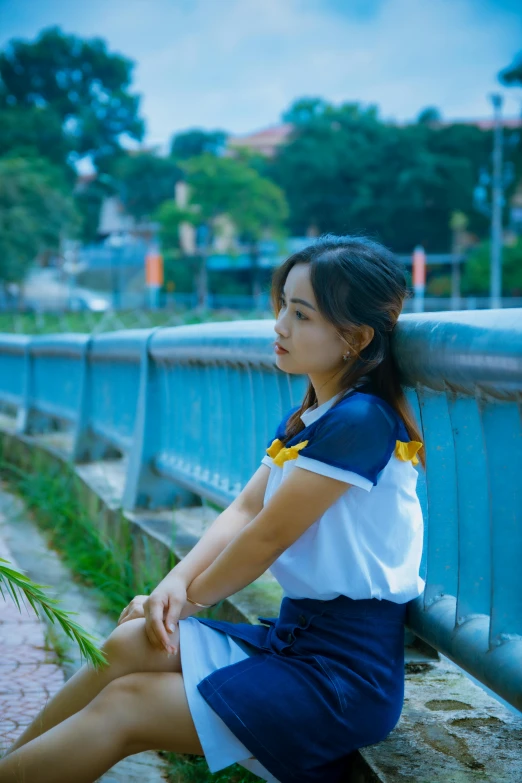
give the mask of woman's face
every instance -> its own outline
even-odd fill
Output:
[[[312,288],[308,264],[296,264],[291,269],[286,280],[279,314],[274,328],[277,334],[277,342],[289,352],[276,355],[276,364],[281,370],[293,374],[308,374],[315,387],[318,382],[330,377],[344,366],[343,355],[350,347],[339,337],[334,326],[325,320],[319,311]]]

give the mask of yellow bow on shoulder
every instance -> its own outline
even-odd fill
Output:
[[[395,456],[402,461],[407,461],[411,460],[413,465],[419,464],[419,460],[416,454],[423,445],[423,443],[415,441],[403,442],[396,440]]]
[[[267,454],[273,459],[275,465],[282,467],[287,460],[296,459],[298,455],[298,452],[308,444],[308,440],[299,443],[291,447],[285,447],[280,439],[275,439],[267,450]]]
[[[299,451],[308,444],[308,440],[299,443],[291,447],[285,447],[280,439],[275,439],[266,451],[269,456],[273,459],[275,465],[282,467],[284,463],[288,460],[296,459]],[[419,464],[417,453],[424,443],[415,441],[403,442],[397,440],[394,453],[397,458],[403,461],[407,461],[411,460],[413,465]]]

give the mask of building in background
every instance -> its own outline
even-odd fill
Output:
[[[242,136],[234,137],[229,137],[225,155],[232,156],[235,149],[247,148],[267,157],[273,157],[279,147],[287,143],[294,126],[289,123],[279,125],[270,127],[266,129]]]

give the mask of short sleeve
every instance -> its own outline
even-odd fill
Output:
[[[307,446],[300,450],[296,460],[296,466],[314,472],[337,479],[369,491],[376,485],[378,475],[387,464],[394,451],[400,421],[387,407],[368,395],[356,395],[326,412],[318,421],[316,430],[309,437]]]
[[[289,410],[285,415],[278,425],[275,432],[274,436],[267,443],[267,450],[271,446],[274,440],[278,439],[282,439],[285,435],[287,423],[292,414],[298,410],[302,406],[298,405]],[[269,466],[270,468],[273,464],[273,459],[266,453],[261,460],[261,463]]]

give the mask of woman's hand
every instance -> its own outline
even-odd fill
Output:
[[[148,596],[144,595],[139,595],[134,597],[121,613],[117,624],[118,626],[128,620],[144,617],[144,610],[143,605]]]
[[[152,592],[143,602],[143,610],[146,621],[145,630],[151,645],[157,649],[165,649],[169,654],[177,651],[172,645],[169,634],[173,634],[187,600],[187,586],[180,578],[167,576]]]

